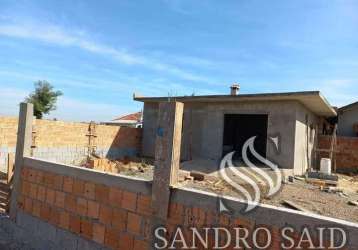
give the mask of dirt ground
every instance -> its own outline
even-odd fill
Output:
[[[348,204],[349,200],[358,201],[358,178],[354,178],[340,175],[340,178],[338,187],[342,188],[345,191],[336,193],[330,193],[320,190],[320,187],[306,183],[305,181],[296,181],[292,184],[286,184],[278,195],[273,197],[272,199],[267,199],[263,200],[263,203],[270,204],[277,206],[282,206],[281,201],[284,200],[289,200],[294,202],[308,210],[314,213],[326,216],[347,220],[353,222],[358,222],[358,206],[353,206]]]
[[[339,175],[338,187],[341,192],[329,192],[321,190],[320,186],[307,183],[304,179],[296,179],[292,182],[286,182],[282,184],[280,192],[269,198],[265,197],[261,199],[261,203],[282,207],[286,207],[282,203],[283,199],[293,202],[307,210],[313,213],[330,217],[342,219],[354,222],[358,222],[358,206],[349,205],[347,201],[358,201],[358,176]],[[146,159],[139,158],[127,160],[113,161],[105,164],[112,166],[108,172],[113,172],[145,179],[152,180],[153,176],[154,163],[152,159]],[[189,180],[181,181],[180,185],[183,186],[239,198],[244,197],[223,180],[217,172],[210,173],[205,171],[208,177],[203,181]],[[242,180],[236,179],[238,183],[242,184]],[[203,167],[207,165],[206,162],[202,162]],[[260,188],[264,187],[261,182]]]
[[[153,175],[154,163],[153,159],[147,158],[126,158],[118,160],[111,160],[104,158],[100,158],[94,157],[85,161],[80,165],[83,167],[89,168],[101,171],[132,176],[148,180],[153,180]]]
[[[310,184],[303,180],[296,180],[292,183],[283,184],[280,192],[270,198],[263,198],[260,203],[268,204],[280,207],[285,207],[282,203],[283,200],[288,200],[293,202],[311,212],[317,214],[349,221],[354,222],[358,222],[358,206],[353,206],[348,204],[348,201],[358,201],[358,176],[352,177],[344,175],[339,175],[339,182],[338,187],[344,191],[342,192],[330,193],[321,190],[319,186]],[[199,182],[199,181],[187,182],[183,185],[187,187],[195,188],[206,191],[210,191],[218,194],[231,196],[239,198],[243,198],[243,196],[234,190],[234,189],[223,180],[211,183],[206,181]]]

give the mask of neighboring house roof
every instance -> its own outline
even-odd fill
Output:
[[[235,102],[258,101],[298,101],[304,105],[314,113],[318,115],[323,116],[329,117],[337,115],[336,111],[332,107],[319,91],[306,91],[302,92],[296,92],[274,93],[250,94],[228,95],[215,95],[193,96],[162,97],[140,97],[134,96],[134,100],[145,102],[160,102],[171,101],[175,100],[181,102]]]
[[[112,122],[117,122],[130,123],[134,123],[141,122],[142,120],[142,112],[138,112],[130,114],[129,114],[113,119]]]
[[[358,101],[347,105],[340,108],[339,109],[338,111],[340,112],[344,112],[348,110],[356,107],[358,108]]]

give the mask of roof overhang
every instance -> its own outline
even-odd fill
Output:
[[[232,95],[216,95],[194,96],[161,97],[140,97],[134,96],[133,100],[144,102],[159,102],[176,101],[185,103],[186,102],[201,102],[205,103],[216,102],[250,102],[273,101],[296,101],[301,103],[314,113],[319,116],[330,117],[337,115],[336,111],[332,107],[319,91],[307,91],[303,92],[297,92],[275,93],[249,94],[242,94],[234,96]]]

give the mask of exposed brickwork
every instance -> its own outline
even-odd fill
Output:
[[[350,137],[337,137],[337,149],[336,156],[337,172],[353,172],[358,173],[358,138]],[[319,136],[319,148],[328,149],[330,148],[330,137],[324,136]],[[327,153],[321,153],[321,157],[328,157]]]
[[[0,147],[15,147],[16,145],[17,131],[18,123],[18,119],[14,117],[0,117]]]
[[[21,174],[22,189],[18,201],[18,208],[24,212],[81,237],[106,246],[112,249],[140,250],[150,249],[152,229],[151,206],[151,195],[132,192],[127,190],[92,182],[78,178],[70,178],[45,171],[36,170],[28,167],[24,167]],[[191,205],[186,205],[176,202],[171,202],[169,209],[169,216],[164,225],[168,231],[165,236],[168,240],[173,239],[175,231],[178,226],[182,229],[186,242],[190,243],[190,228],[195,227],[200,231],[201,227],[211,226],[226,227],[234,237],[236,232],[234,228],[246,228],[251,235],[257,227],[269,225],[258,225],[255,220],[220,213],[213,209]],[[273,238],[271,246],[267,249],[279,250],[282,239],[278,228],[270,226]],[[208,238],[209,248],[214,246],[214,235],[209,233]],[[264,243],[266,239],[264,235],[258,235],[258,241]],[[62,178],[62,185],[55,183]],[[293,237],[297,239],[299,234],[293,233]],[[224,235],[220,236],[220,241],[225,240]],[[225,249],[233,249],[233,245]]]
[[[32,150],[35,157],[53,160],[63,163],[78,163],[85,158],[89,141],[88,135],[89,123],[69,122],[46,120],[34,120],[33,127],[35,139],[33,142],[36,147]],[[139,152],[141,143],[141,129],[124,127],[101,125],[96,125],[96,135],[94,144],[97,146],[97,153],[103,157],[114,158],[122,157],[128,154],[130,156],[135,152]],[[0,169],[6,170],[7,164],[10,158],[9,154],[13,155],[15,151],[17,136],[18,119],[14,117],[0,117]],[[60,185],[60,180],[56,180],[56,184]]]
[[[39,120],[35,120],[36,140],[36,146],[40,147],[43,146],[49,146],[56,147],[69,146],[86,147],[88,144],[88,137],[86,136],[88,133],[89,124],[87,123],[65,122],[61,121]],[[140,129],[131,128],[114,126],[96,125],[96,145],[99,147],[137,147],[140,139]]]
[[[89,123],[69,122],[46,120],[35,120],[33,125],[36,132],[36,146],[41,147],[62,147],[75,146],[79,147],[88,145],[88,136],[87,138]],[[97,136],[96,143],[98,147],[137,147],[140,142],[141,131],[140,129],[116,126],[96,125],[96,134]],[[15,117],[0,117],[0,147],[15,147],[16,145],[18,119]]]
[[[58,227],[79,235],[82,237],[107,246],[113,249],[149,249],[148,224],[144,223],[150,221],[150,208],[145,207],[150,205],[149,196],[145,196],[141,194],[134,193],[105,185],[72,178],[30,168],[24,167],[21,175],[22,191],[18,201],[18,207],[25,212],[54,225]],[[139,205],[137,208],[137,199]]]

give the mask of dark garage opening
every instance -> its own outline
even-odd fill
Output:
[[[251,137],[256,136],[254,147],[257,153],[266,158],[267,134],[267,129],[268,115],[262,114],[225,114],[224,119],[224,129],[223,152],[223,156],[232,151],[237,151],[234,155],[234,159],[242,159],[242,149],[245,142]],[[258,161],[252,154],[249,150],[248,155],[250,161],[254,162]]]

